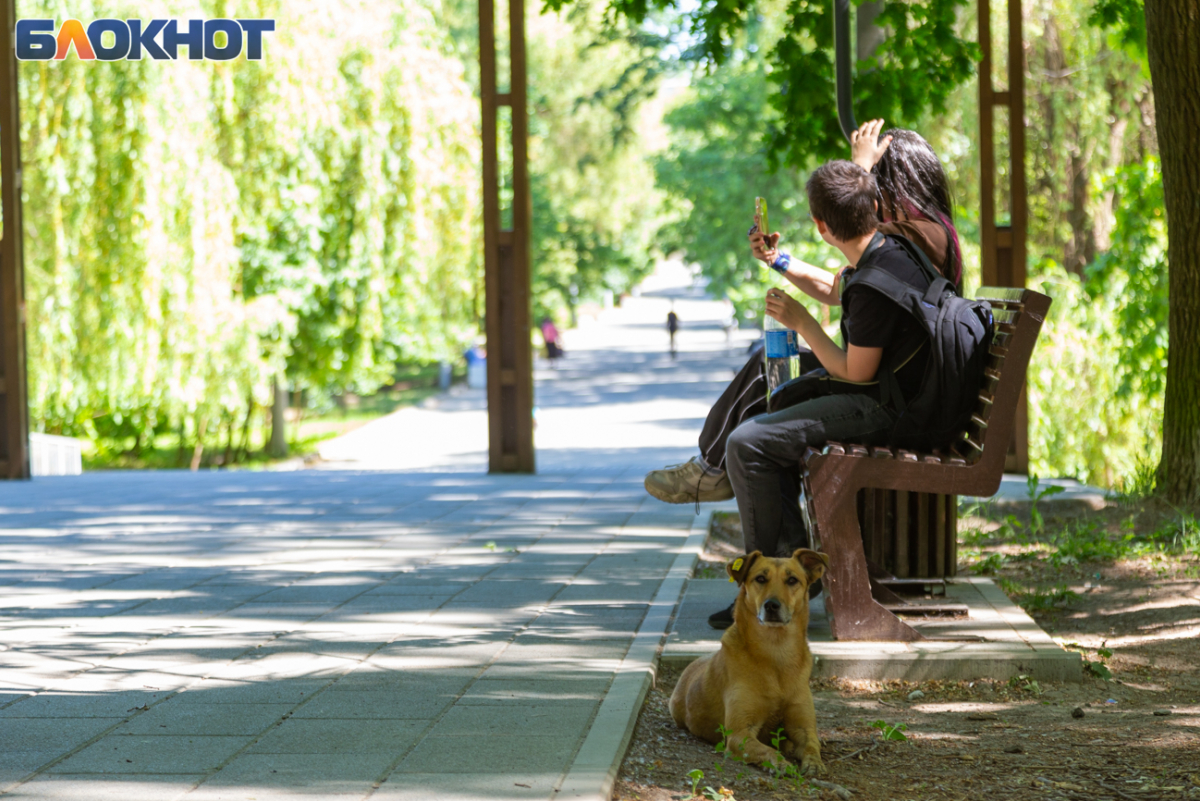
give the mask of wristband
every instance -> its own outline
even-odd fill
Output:
[[[775,261],[769,266],[782,275],[787,273],[790,267],[791,259],[791,255],[785,252],[780,252]]]

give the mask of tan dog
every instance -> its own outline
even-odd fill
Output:
[[[741,587],[734,608],[734,624],[724,633],[718,653],[690,664],[682,674],[669,702],[674,722],[701,738],[715,744],[723,738],[718,727],[726,728],[728,752],[755,764],[770,762],[779,769],[787,764],[785,757],[800,761],[803,772],[823,772],[813,701],[809,686],[813,661],[806,638],[809,617],[808,587],[825,573],[830,557],[812,550],[799,548],[790,558],[766,558],[758,550],[727,564],[727,573]],[[787,738],[781,744],[782,755],[769,744],[780,726]]]

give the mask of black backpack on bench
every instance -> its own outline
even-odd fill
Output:
[[[912,449],[947,447],[966,429],[980,392],[994,329],[992,310],[988,302],[959,298],[953,283],[938,273],[920,248],[903,236],[889,235],[921,268],[931,283],[926,291],[902,281],[883,269],[867,266],[858,268],[848,280],[846,290],[856,286],[868,286],[886,296],[915,318],[928,333],[930,352],[924,376],[915,397],[905,398],[901,395],[895,373],[916,354],[899,354],[888,363],[881,365],[877,374],[881,401],[895,410],[899,416],[889,438],[891,446]]]

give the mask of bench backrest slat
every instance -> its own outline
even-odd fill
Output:
[[[1022,330],[1022,321],[1028,308],[1039,324],[1049,306],[1049,298],[1031,290],[1017,288],[983,287],[976,294],[976,299],[987,300],[992,306],[996,326],[986,365],[985,374],[975,411],[962,439],[954,448],[957,454],[969,462],[975,462],[989,455],[989,447],[1002,450],[999,459],[1006,455],[1014,421],[1010,419],[992,421],[991,417],[1001,391],[1015,404],[1014,394],[1019,395],[1020,385],[1015,388],[1010,385],[1014,380],[1023,385],[1030,354],[1038,332],[1032,329],[1033,320],[1025,319],[1026,330]],[[1004,417],[1010,418],[1014,416],[1004,403]],[[1011,359],[1015,347],[1018,359]]]

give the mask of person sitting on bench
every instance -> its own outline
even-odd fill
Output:
[[[903,284],[925,293],[937,276],[920,251],[907,239],[878,232],[876,178],[850,161],[833,161],[815,170],[806,185],[810,212],[824,241],[841,251],[851,266],[841,274],[843,309],[842,328],[848,346],[843,350],[804,307],[777,287],[768,292],[766,313],[801,335],[830,379],[823,393],[742,422],[727,439],[727,471],[738,503],[746,552],[759,551],[768,556],[790,555],[796,548],[812,546],[799,504],[801,460],[806,449],[833,440],[871,445],[886,444],[899,417],[895,405],[920,390],[930,352],[928,331],[896,301],[870,285],[855,286],[856,271],[882,271]],[[710,616],[710,624],[720,629],[732,624],[732,606]],[[875,384],[882,365],[896,365],[887,384]],[[889,397],[896,390],[901,399]]]
[[[883,120],[866,122],[852,137],[853,161],[876,176],[881,233],[902,235],[918,245],[942,274],[961,287],[962,258],[953,222],[950,186],[937,154],[917,132],[893,128],[880,136]],[[667,503],[692,503],[724,501],[734,496],[725,468],[727,438],[742,422],[767,411],[767,387],[761,344],[710,410],[699,437],[700,455],[682,464],[649,472],[644,485],[651,495]],[[779,235],[752,230],[750,240],[755,257],[777,268],[787,280],[810,296],[828,305],[841,305],[837,293],[837,275],[779,253]],[[810,351],[801,350],[801,374],[821,366]]]

